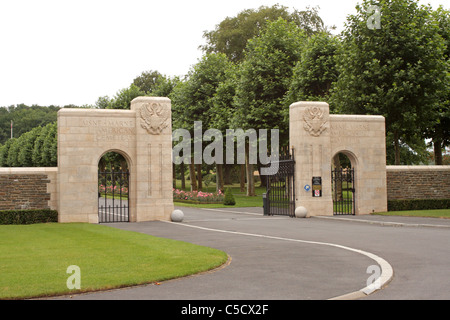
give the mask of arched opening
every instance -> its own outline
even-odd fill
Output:
[[[100,159],[98,163],[98,209],[99,223],[124,222],[130,222],[130,217],[129,199],[130,195],[129,166],[127,160],[121,153],[111,151],[105,153]]]
[[[354,165],[351,164],[355,162],[353,156],[345,152],[338,152],[332,159],[331,172],[332,188],[333,210],[333,215],[355,215],[356,211],[355,200],[355,170]]]

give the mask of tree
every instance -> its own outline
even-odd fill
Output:
[[[175,76],[176,77],[167,77],[163,76],[157,84],[149,95],[151,96],[160,97],[170,97],[174,89],[180,81],[181,81],[179,77]]]
[[[338,73],[336,67],[336,56],[340,45],[339,38],[325,33],[319,33],[311,37],[305,45],[301,58],[293,70],[293,76],[290,85],[289,91],[286,98],[286,105],[290,105],[295,102],[300,101],[324,101],[328,102],[332,85],[338,78]]]
[[[447,69],[442,58],[445,45],[438,31],[438,26],[431,17],[431,8],[427,6],[419,6],[415,0],[383,0],[376,2],[364,0],[362,5],[356,5],[357,13],[348,17],[346,27],[342,34],[343,47],[338,59],[339,78],[332,90],[331,103],[336,105],[342,112],[354,114],[366,114],[383,115],[386,119],[387,136],[393,139],[386,144],[393,145],[395,164],[401,164],[400,154],[401,144],[411,147],[419,144],[421,130],[433,115],[429,111],[435,107],[439,100],[439,93],[445,80]],[[381,28],[368,28],[367,22],[374,13],[367,10],[370,5],[377,5],[381,12]]]
[[[440,93],[440,98],[434,109],[430,110],[433,114],[431,118],[431,123],[426,126],[424,130],[424,137],[433,139],[432,140],[434,151],[434,159],[436,165],[443,165],[443,151],[445,147],[450,145],[450,11],[446,10],[440,7],[432,13],[439,27],[439,33],[445,42],[446,46],[442,59],[446,61],[447,69],[447,80],[443,82],[445,85]]]
[[[289,89],[294,67],[300,59],[302,48],[306,39],[305,33],[295,23],[280,19],[269,24],[261,35],[249,41],[245,59],[240,65],[234,102],[236,107],[235,118],[236,122],[235,127],[246,129],[279,129],[280,145],[288,144],[289,127],[287,121],[289,112],[288,107],[284,103],[285,96]],[[247,186],[247,195],[251,196],[255,194],[253,167],[249,160],[249,146],[246,142]]]
[[[56,121],[57,113],[60,108],[55,106],[49,106],[49,107],[34,105],[32,107],[22,104],[15,106],[10,106],[7,108],[0,108],[0,144],[5,143],[11,136],[11,119],[13,122],[13,136],[17,138],[36,127],[42,127],[52,122]]]
[[[16,166],[21,167],[32,167],[36,165],[34,165],[32,156],[35,142],[42,130],[42,127],[36,127],[30,131],[20,136],[15,143],[20,145],[19,151],[17,157],[17,162],[18,162]]]
[[[34,144],[32,155],[33,166],[40,167],[52,167],[57,166],[57,123],[55,122],[47,125],[43,127],[35,141]]]
[[[286,7],[277,4],[271,7],[262,6],[257,9],[248,9],[241,12],[235,17],[228,17],[218,24],[214,30],[210,31],[205,31],[203,37],[207,39],[207,44],[201,47],[206,53],[224,53],[232,62],[239,62],[243,60],[245,56],[245,49],[249,40],[259,36],[262,31],[266,28],[268,24],[280,18],[293,23],[300,28],[303,29],[308,36],[318,32],[326,31],[327,29],[324,24],[318,13],[318,7],[308,8],[303,11],[294,10],[291,14]]]
[[[280,19],[268,25],[268,26],[261,36],[251,40],[247,48],[247,54],[239,69],[235,98],[237,127],[259,129],[279,129],[282,141],[287,142],[288,136],[288,125],[286,121],[288,112],[288,106],[284,105],[284,98],[289,89],[294,67],[300,59],[301,51],[306,39],[305,33],[293,23]]]
[[[9,139],[12,141],[10,146],[6,160],[6,166],[9,167],[19,167],[18,155],[20,150],[20,145],[18,142],[17,144],[18,138],[12,138],[14,139]]]
[[[0,145],[0,167],[8,167],[8,157],[10,148],[15,139],[10,139],[6,141],[4,145]]]
[[[98,98],[95,104],[95,107],[99,109],[108,109],[111,104],[111,99],[107,96],[103,96]]]
[[[152,94],[155,89],[160,83],[164,78],[165,77],[158,72],[158,71],[151,70],[149,71],[144,71],[141,75],[137,77],[133,80],[133,84],[137,87],[143,92],[147,95],[152,95]]]
[[[192,138],[194,136],[194,121],[202,121],[202,134],[213,125],[213,98],[220,83],[225,81],[225,71],[229,68],[231,63],[224,54],[205,54],[199,61],[189,72],[185,80],[175,87],[171,96],[174,108],[174,113],[177,119],[177,126],[189,130]],[[200,189],[201,179],[201,164],[197,164],[197,175]],[[194,181],[193,170],[193,163],[190,164],[191,178],[191,186]],[[193,188],[196,188],[194,183]]]
[[[131,101],[137,97],[146,95],[145,92],[140,89],[140,88],[133,84],[131,84],[130,87],[119,90],[111,101],[107,107],[109,109],[130,109],[131,103]]]

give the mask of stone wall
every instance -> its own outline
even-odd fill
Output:
[[[387,166],[386,169],[388,200],[411,199],[450,199],[450,166]]]
[[[31,209],[48,209],[57,210],[57,198],[56,191],[57,168],[0,168],[0,210]]]

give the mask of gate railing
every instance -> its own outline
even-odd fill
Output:
[[[98,209],[99,223],[124,222],[129,222],[129,172],[113,171],[109,172],[98,172],[98,179],[99,187],[98,192]]]
[[[348,168],[337,168],[331,171],[332,181],[333,207],[334,215],[355,215],[355,173],[354,169]]]
[[[295,162],[293,154],[286,153],[282,155],[276,160],[269,164],[269,166],[275,162],[278,164],[278,171],[271,175],[266,175],[266,191],[264,205],[264,214],[269,215],[281,215],[293,217],[295,216],[295,180],[294,176],[295,170]]]

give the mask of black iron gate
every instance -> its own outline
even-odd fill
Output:
[[[113,171],[109,172],[98,172],[98,182],[99,186],[98,193],[98,209],[99,223],[125,222],[129,222],[129,172],[118,172]]]
[[[334,215],[355,215],[355,173],[354,169],[348,168],[337,168],[331,171],[332,181],[333,207]]]
[[[266,176],[266,192],[264,202],[264,215],[283,215],[293,217],[295,216],[295,181],[294,177],[295,169],[295,162],[293,154],[283,154],[279,158],[274,164],[278,164],[278,171]],[[274,166],[272,162],[272,169]]]

